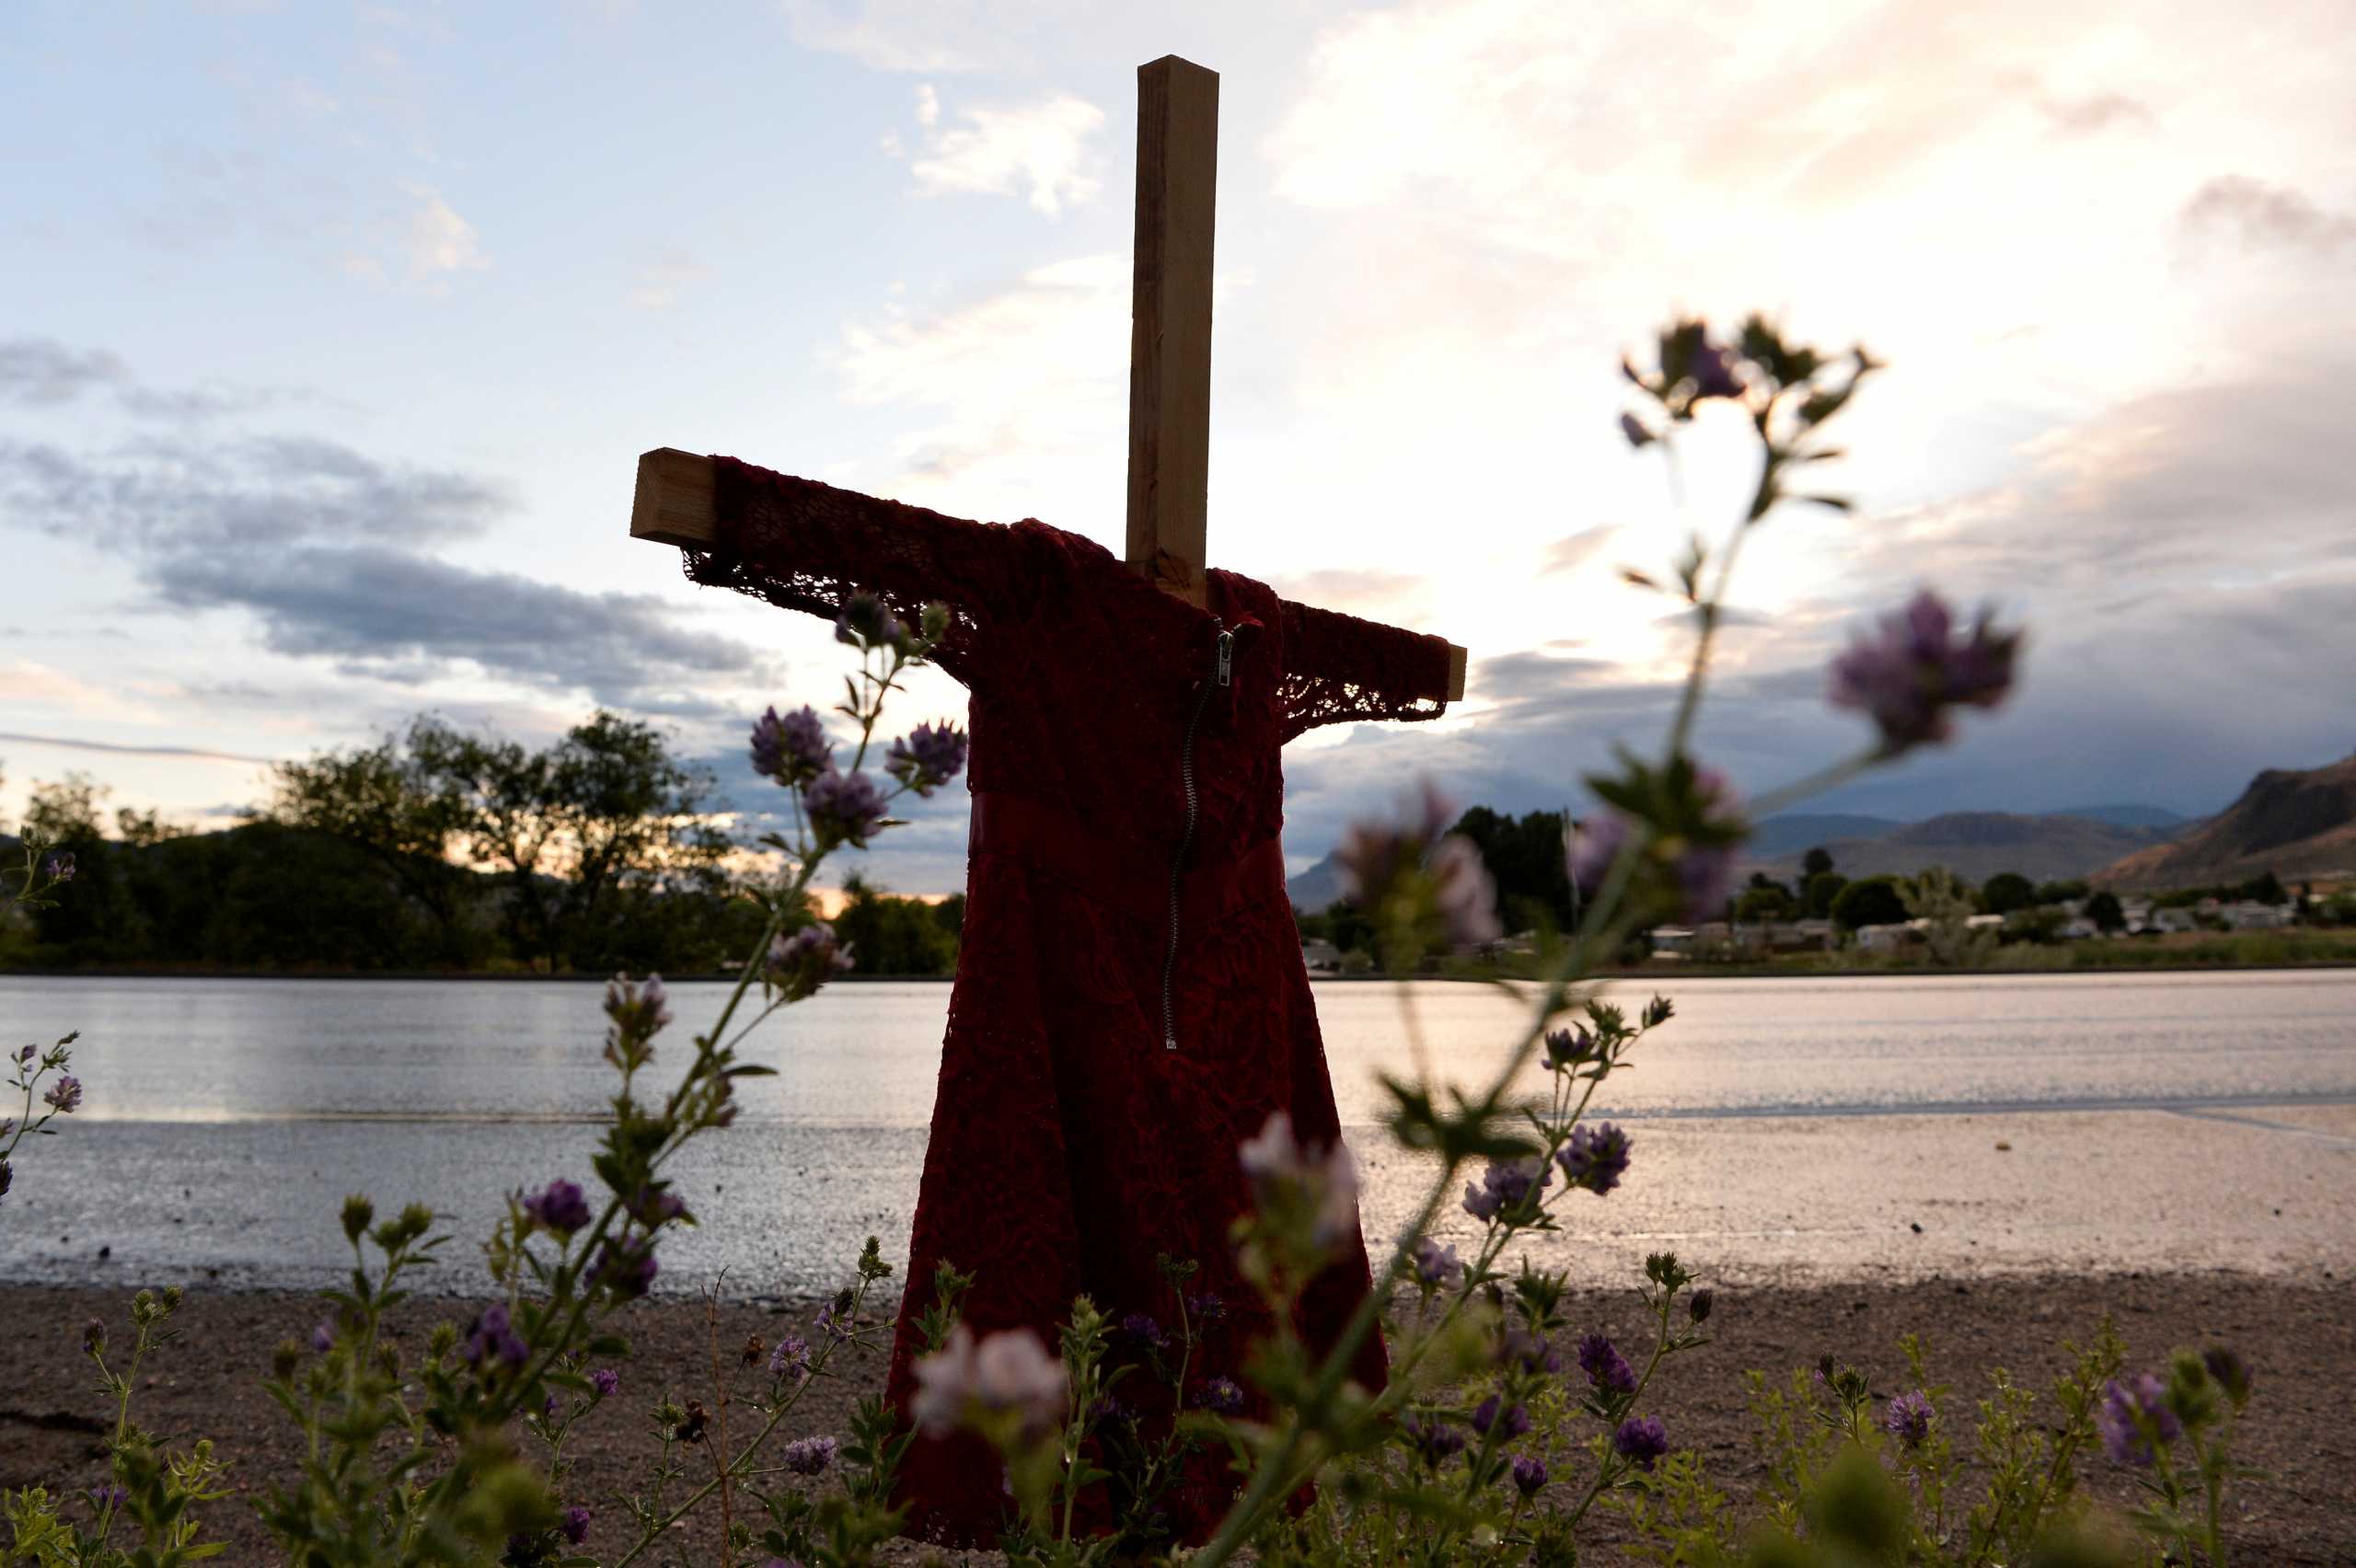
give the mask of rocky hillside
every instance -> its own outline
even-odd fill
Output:
[[[2120,825],[2074,815],[2033,815],[1978,812],[1947,813],[1870,837],[1838,839],[1824,843],[1841,874],[1853,878],[1885,873],[1910,875],[1932,866],[1943,866],[1977,883],[2004,871],[2016,872],[2036,882],[2077,878],[2165,840],[2169,829]],[[1798,871],[1802,852],[1758,859],[1753,868],[1787,880]]]
[[[2245,882],[2270,870],[2286,883],[2332,871],[2356,871],[2356,755],[2342,761],[2311,770],[2269,770],[2259,773],[2231,808],[2171,841],[2131,853],[2094,873],[2092,880],[2105,886],[2131,890],[2204,886]]]

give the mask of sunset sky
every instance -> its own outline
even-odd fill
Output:
[[[1847,637],[1923,582],[2030,628],[2023,696],[1944,751],[1849,789],[1829,806],[1900,816],[2133,801],[2213,812],[2262,767],[2313,767],[2356,748],[2356,32],[2346,4],[1563,5],[1560,0],[1359,5],[790,0],[785,4],[29,4],[0,8],[0,818],[13,824],[29,783],[81,768],[179,821],[213,825],[266,794],[268,762],[369,740],[420,709],[544,739],[603,704],[668,724],[748,810],[768,803],[741,763],[743,730],[764,704],[828,703],[843,666],[824,626],[682,582],[674,552],[626,536],[635,455],[662,444],[718,452],[973,518],[1036,517],[1121,547],[1136,65],[1173,52],[1222,74],[1211,558],[1314,602],[1440,633],[1473,650],[1467,702],[1438,724],[1323,732],[1290,750],[1288,849],[1297,869],[1419,772],[1501,808],[1581,805],[1580,773],[1660,733],[1690,628],[1616,572],[1664,565],[1692,528],[1723,532],[1750,483],[1741,431],[1704,420],[1681,447],[1681,487],[1619,438],[1617,361],[1679,309],[1729,321],[1756,307],[1829,349],[1863,341],[1891,365],[1841,423],[1855,515],[1783,512],[1749,545],[1723,682],[1697,749],[1755,792],[1861,744],[1860,721],[1822,705],[1823,665]],[[874,860],[887,885],[938,893],[962,881],[963,790],[941,796]],[[933,676],[901,719],[962,714],[962,693]]]

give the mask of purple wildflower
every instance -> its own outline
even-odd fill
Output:
[[[1514,1484],[1520,1495],[1526,1498],[1532,1496],[1545,1485],[1548,1480],[1548,1470],[1542,1460],[1533,1456],[1523,1455],[1516,1458],[1512,1463],[1511,1472]]]
[[[607,1240],[601,1248],[593,1278],[623,1298],[644,1297],[660,1270],[651,1239],[642,1239],[632,1244]]]
[[[1584,1025],[1575,1024],[1549,1032],[1542,1038],[1550,1069],[1561,1070],[1569,1068],[1597,1058],[1598,1041]]]
[[[773,706],[752,726],[751,758],[755,771],[788,787],[794,787],[832,770],[832,747],[820,719],[814,709],[806,706],[781,718]]]
[[[821,1306],[814,1320],[814,1328],[839,1342],[848,1342],[855,1335],[858,1324],[846,1301],[841,1305],[831,1301]]]
[[[1122,1321],[1120,1327],[1123,1335],[1147,1352],[1158,1352],[1166,1347],[1168,1343],[1167,1335],[1156,1320],[1149,1315],[1141,1312],[1129,1314]]]
[[[1485,1436],[1491,1435],[1493,1426],[1499,1439],[1510,1439],[1523,1435],[1530,1429],[1530,1420],[1526,1407],[1519,1403],[1501,1412],[1501,1396],[1493,1394],[1475,1409],[1471,1418],[1473,1428]]]
[[[938,1436],[963,1425],[971,1408],[1019,1413],[1024,1433],[1035,1438],[1061,1422],[1068,1397],[1068,1380],[1062,1360],[1048,1354],[1033,1330],[1018,1329],[996,1332],[977,1343],[967,1324],[956,1324],[941,1350],[916,1363],[916,1387],[909,1413],[922,1430]]]
[[[824,1471],[835,1457],[838,1445],[837,1438],[826,1435],[816,1435],[788,1442],[782,1452],[782,1461],[786,1469],[799,1475],[814,1476]]]
[[[1947,742],[1954,731],[1946,709],[1960,704],[1992,709],[2011,688],[2021,634],[1993,629],[1984,610],[1964,640],[1956,641],[1953,612],[1935,594],[1924,588],[1900,611],[1885,617],[1877,634],[1860,636],[1831,666],[1829,698],[1834,706],[1859,709],[1870,715],[1881,732],[1883,755],[1895,755],[1921,744]]]
[[[564,1179],[551,1181],[545,1190],[525,1199],[522,1205],[531,1220],[566,1237],[587,1226],[593,1217],[583,1189],[579,1184]]]
[[[1526,1374],[1552,1373],[1558,1369],[1559,1363],[1553,1345],[1543,1335],[1522,1329],[1507,1330],[1501,1337],[1497,1355],[1498,1365],[1518,1365]]]
[[[1420,1239],[1414,1252],[1414,1265],[1418,1280],[1426,1286],[1452,1289],[1463,1277],[1463,1266],[1453,1245],[1443,1249],[1433,1238]]]
[[[1734,360],[1729,349],[1703,338],[1698,343],[1689,373],[1694,385],[1692,398],[1696,400],[1712,398],[1736,398],[1741,396],[1743,389],[1734,372]]]
[[[1437,1467],[1464,1447],[1469,1439],[1461,1429],[1436,1415],[1418,1417],[1411,1415],[1401,1421],[1401,1430],[1428,1465]]]
[[[1618,810],[1608,810],[1577,822],[1565,845],[1566,870],[1584,898],[1592,898],[1599,894],[1630,835],[1631,821]]]
[[[765,963],[766,977],[792,999],[806,997],[829,980],[851,971],[855,965],[850,945],[840,943],[833,926],[824,922],[814,922],[773,940]]]
[[[1228,1309],[1222,1297],[1217,1292],[1206,1292],[1199,1295],[1187,1296],[1184,1305],[1190,1317],[1196,1322],[1207,1326],[1222,1322],[1227,1319]]]
[[[325,1355],[332,1348],[335,1338],[334,1326],[330,1320],[323,1320],[314,1326],[310,1338],[310,1342],[315,1354]]]
[[[841,843],[861,848],[883,824],[887,808],[873,780],[863,771],[846,774],[835,772],[825,773],[802,787],[803,804],[823,847]]]
[[[1702,843],[1679,840],[1684,846],[1674,856],[1663,855],[1686,918],[1698,921],[1722,914],[1739,853],[1739,843]],[[1632,836],[1640,832],[1636,824],[1615,808],[1581,821],[1565,844],[1566,871],[1584,897],[1599,895],[1612,867]],[[1721,771],[1703,767],[1696,772],[1693,788],[1712,826],[1737,826],[1742,819],[1741,797]],[[1665,851],[1672,842],[1664,839],[1655,849]]]
[[[11,1162],[6,1159],[0,1157],[0,1197],[5,1197],[13,1183],[13,1170]]]
[[[781,1337],[771,1350],[768,1363],[768,1370],[771,1377],[791,1378],[798,1382],[807,1378],[810,1371],[810,1352],[808,1343],[799,1335],[788,1334]]]
[[[1629,1395],[1637,1389],[1637,1378],[1630,1364],[1607,1337],[1600,1333],[1590,1333],[1581,1340],[1576,1352],[1579,1366],[1598,1391],[1607,1395]]]
[[[29,1043],[16,1053],[16,1061],[20,1066],[30,1063],[39,1052],[38,1045]]]
[[[1093,1420],[1099,1424],[1115,1424],[1133,1426],[1141,1419],[1141,1412],[1113,1393],[1099,1396],[1092,1408]]]
[[[665,1185],[650,1184],[641,1188],[624,1206],[630,1216],[650,1229],[673,1221],[692,1222],[692,1217],[683,1201]]]
[[[602,1399],[613,1396],[618,1390],[619,1381],[618,1372],[608,1368],[598,1368],[588,1373],[589,1380],[597,1398]]]
[[[1357,1180],[1354,1161],[1339,1140],[1324,1150],[1304,1147],[1295,1140],[1289,1116],[1281,1111],[1271,1113],[1260,1135],[1239,1147],[1239,1162],[1252,1182],[1263,1207],[1297,1205],[1309,1213],[1311,1244],[1322,1248],[1337,1246],[1354,1232],[1357,1218]]]
[[[905,639],[905,628],[874,594],[856,592],[843,603],[835,624],[837,641],[856,646],[896,645]]]
[[[465,1355],[469,1364],[479,1367],[488,1360],[495,1359],[512,1366],[520,1366],[529,1357],[529,1349],[525,1343],[512,1331],[509,1310],[503,1303],[493,1303],[478,1315],[470,1326],[465,1348]]]
[[[118,1483],[110,1482],[90,1488],[87,1494],[94,1509],[102,1513],[127,1505],[129,1495],[127,1490]]]
[[[673,1020],[667,1007],[667,992],[659,974],[650,976],[641,986],[618,974],[607,986],[604,1009],[618,1031],[636,1038],[650,1037]]]
[[[65,851],[52,856],[45,864],[46,875],[53,882],[60,883],[72,882],[76,874],[75,859],[73,852]]]
[[[930,796],[935,789],[953,779],[964,767],[969,738],[953,724],[944,721],[939,724],[920,724],[905,738],[894,742],[888,751],[884,771],[920,796]]]
[[[1656,438],[1652,432],[1633,413],[1624,411],[1619,417],[1620,429],[1633,449],[1640,449],[1653,442]]]
[[[1380,902],[1398,878],[1422,859],[1426,847],[1438,839],[1456,814],[1454,803],[1426,780],[1420,782],[1416,795],[1403,804],[1396,820],[1369,819],[1350,824],[1336,852],[1343,895],[1363,908]]]
[[[1243,1407],[1244,1396],[1241,1388],[1230,1378],[1222,1376],[1209,1378],[1197,1392],[1197,1402],[1202,1408],[1216,1414],[1231,1416],[1240,1412]]]
[[[83,1348],[86,1355],[96,1356],[103,1353],[107,1338],[106,1327],[102,1320],[93,1317],[86,1321],[83,1336]]]
[[[2209,1375],[2218,1383],[2236,1408],[2246,1401],[2251,1387],[2252,1376],[2248,1364],[2235,1352],[2223,1346],[2212,1346],[2202,1353],[2202,1363]]]
[[[565,1509],[560,1516],[558,1528],[569,1543],[577,1546],[584,1543],[593,1517],[592,1510],[584,1506],[573,1505]]]
[[[1496,912],[1497,889],[1477,846],[1463,836],[1451,834],[1441,838],[1433,849],[1426,867],[1434,887],[1436,904],[1449,941],[1460,947],[1478,946],[1498,940],[1504,932]]]
[[[1571,1137],[1555,1155],[1570,1185],[1605,1195],[1618,1185],[1630,1162],[1630,1136],[1608,1121],[1592,1128],[1583,1125],[1574,1129]]]
[[[2114,1379],[2107,1385],[2104,1402],[2095,1420],[2111,1461],[2123,1466],[2149,1467],[2155,1461],[2154,1437],[2165,1444],[2181,1435],[2181,1424],[2165,1405],[2164,1385],[2157,1376],[2144,1372],[2123,1382]]]
[[[1618,1452],[1639,1468],[1650,1471],[1657,1458],[1668,1451],[1669,1444],[1665,1429],[1657,1419],[1631,1417],[1622,1423],[1614,1434],[1613,1444]]]
[[[1489,1161],[1478,1187],[1468,1183],[1461,1205],[1467,1213],[1485,1222],[1495,1220],[1502,1213],[1516,1213],[1533,1191],[1542,1191],[1551,1184],[1552,1170],[1542,1159],[1534,1156],[1519,1159]]]
[[[1887,1401],[1879,1424],[1883,1429],[1908,1449],[1919,1448],[1928,1436],[1934,1414],[1932,1403],[1923,1390],[1916,1390],[1893,1397]]]
[[[72,1113],[82,1103],[83,1085],[77,1078],[68,1075],[60,1078],[44,1094],[43,1100],[60,1113]]]

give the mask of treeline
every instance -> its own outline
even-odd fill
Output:
[[[1451,830],[1473,842],[1496,886],[1501,921],[1508,933],[1563,931],[1574,926],[1578,912],[1564,859],[1565,812],[1541,811],[1515,816],[1478,805],[1465,812]],[[1827,847],[1808,849],[1796,875],[1786,881],[1754,871],[1713,917],[1750,928],[1809,919],[1830,920],[1843,932],[1905,922],[1917,916],[1922,879],[1881,873],[1853,878],[1842,873]],[[2107,931],[2124,928],[2125,917],[2118,896],[2076,879],[2038,882],[2016,872],[1999,872],[1977,886],[1940,870],[1937,897],[1957,903],[1956,914],[2005,917],[2004,940],[2050,941],[2073,910]],[[1303,939],[1328,940],[1345,956],[1370,958],[1375,934],[1368,918],[1345,900],[1322,910],[1297,914]],[[2155,907],[2189,906],[2212,897],[2226,902],[2248,899],[2274,906],[2292,902],[2294,896],[2270,872],[2239,884],[2178,890],[2152,896]],[[2356,925],[2356,902],[2345,894],[2316,901],[2299,894],[2302,918],[2316,924]],[[1638,933],[1620,956],[1626,962],[1639,962],[1651,951],[1648,934]],[[1436,962],[1446,955],[1438,948],[1426,957]]]
[[[278,766],[270,801],[237,827],[202,834],[171,826],[151,813],[104,810],[109,790],[84,775],[34,786],[21,830],[74,857],[75,879],[51,907],[23,912],[0,928],[0,963],[15,968],[160,968],[355,972],[706,973],[740,964],[765,923],[745,883],[754,868],[713,815],[713,778],[679,757],[654,728],[602,711],[540,749],[422,716],[380,743]],[[837,920],[865,974],[936,974],[953,971],[964,905],[903,898],[855,881]]]

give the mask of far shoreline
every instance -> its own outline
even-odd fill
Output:
[[[2356,958],[2337,958],[2263,963],[2098,963],[2036,968],[1902,966],[1718,965],[1600,970],[1583,979],[1610,982],[1680,982],[1689,980],[1950,979],[1978,978],[2027,980],[2138,974],[2313,973],[2356,970]],[[601,973],[541,974],[487,971],[261,970],[133,967],[0,969],[0,981],[20,979],[146,980],[262,980],[314,982],[493,982],[506,984],[604,985],[613,977]],[[1402,981],[1487,985],[1500,981],[1535,983],[1541,975],[1500,970],[1484,973],[1453,972],[1408,974],[1311,973],[1313,984],[1388,984]],[[828,982],[833,986],[875,984],[954,984],[954,975],[850,974]],[[734,970],[667,974],[671,984],[732,983],[739,977]]]

